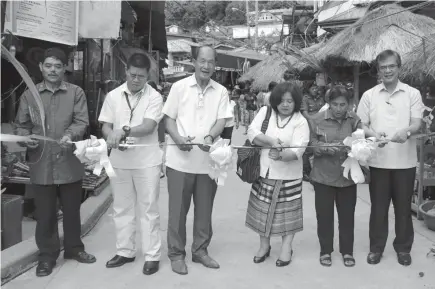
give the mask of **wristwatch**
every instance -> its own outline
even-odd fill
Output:
[[[409,131],[407,131],[407,138],[409,139],[411,135],[411,132]]]
[[[131,130],[130,126],[125,125],[125,126],[122,127],[122,129],[125,133],[125,137],[128,137],[131,131]]]

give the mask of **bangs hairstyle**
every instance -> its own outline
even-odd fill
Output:
[[[379,68],[379,62],[384,60],[389,57],[393,57],[392,56],[396,58],[396,63],[400,69],[402,63],[401,61],[401,57],[399,53],[393,50],[385,50],[383,51],[377,55],[376,60],[376,67]]]
[[[351,93],[347,90],[345,86],[341,85],[334,85],[328,92],[328,102],[331,102],[337,98],[343,96],[345,97],[348,103],[350,103],[351,99]]]
[[[143,69],[147,69],[145,70],[148,71],[150,70],[151,63],[149,58],[147,55],[139,53],[135,53],[131,55],[127,62],[127,69],[131,68],[129,67],[134,67]]]
[[[290,82],[285,82],[278,84],[272,91],[270,98],[270,103],[272,108],[275,112],[279,112],[277,107],[281,104],[284,94],[288,92],[290,93],[293,99],[294,103],[294,112],[299,112],[301,107],[302,99],[302,93],[300,89],[297,85]]]
[[[61,49],[57,47],[52,47],[54,48],[49,48],[44,51],[44,54],[43,59],[41,63],[44,63],[47,58],[53,58],[58,60],[62,62],[62,64],[66,65],[68,64],[68,60],[66,55],[64,51]]]

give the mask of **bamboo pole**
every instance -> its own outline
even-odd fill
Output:
[[[355,106],[357,107],[359,102],[359,80],[360,64],[355,64],[353,68],[354,84],[354,92],[353,101]]]

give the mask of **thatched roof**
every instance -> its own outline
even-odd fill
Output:
[[[402,63],[401,76],[405,78],[416,80],[425,80],[420,78],[422,72],[423,73],[423,77],[430,80],[435,80],[435,33],[429,37],[425,39],[425,48],[422,43],[416,47],[410,52],[404,55],[402,59]]]
[[[286,55],[281,51],[269,56],[264,60],[251,67],[247,72],[240,77],[239,81],[253,80],[252,88],[256,90],[266,90],[270,82],[274,81],[280,83],[283,79],[283,75],[286,70],[291,70],[297,73],[311,69],[310,67],[309,61],[305,61],[301,58],[308,57],[312,57],[315,51],[321,47],[324,43],[319,43],[300,50],[289,49],[292,51],[287,50],[286,52],[290,52],[294,55]]]
[[[421,38],[412,34],[423,36],[427,36],[435,32],[435,20],[428,17],[412,13],[397,5],[393,4],[380,7],[372,11],[358,21],[336,35],[327,42],[325,46],[316,53],[316,57],[323,62],[330,60],[334,61],[341,60],[346,60],[341,64],[349,65],[353,62],[372,62],[381,51],[388,49],[392,49],[403,55],[411,51],[417,45],[421,42]]]

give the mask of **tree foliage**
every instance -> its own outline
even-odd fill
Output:
[[[166,21],[166,25],[176,24],[185,29],[198,29],[208,22],[212,20],[220,25],[241,25],[246,24],[246,1],[166,1],[166,7],[165,11]],[[267,10],[289,8],[293,6],[295,2],[289,1],[258,1],[259,10]],[[249,11],[255,11],[255,1],[249,1]]]

